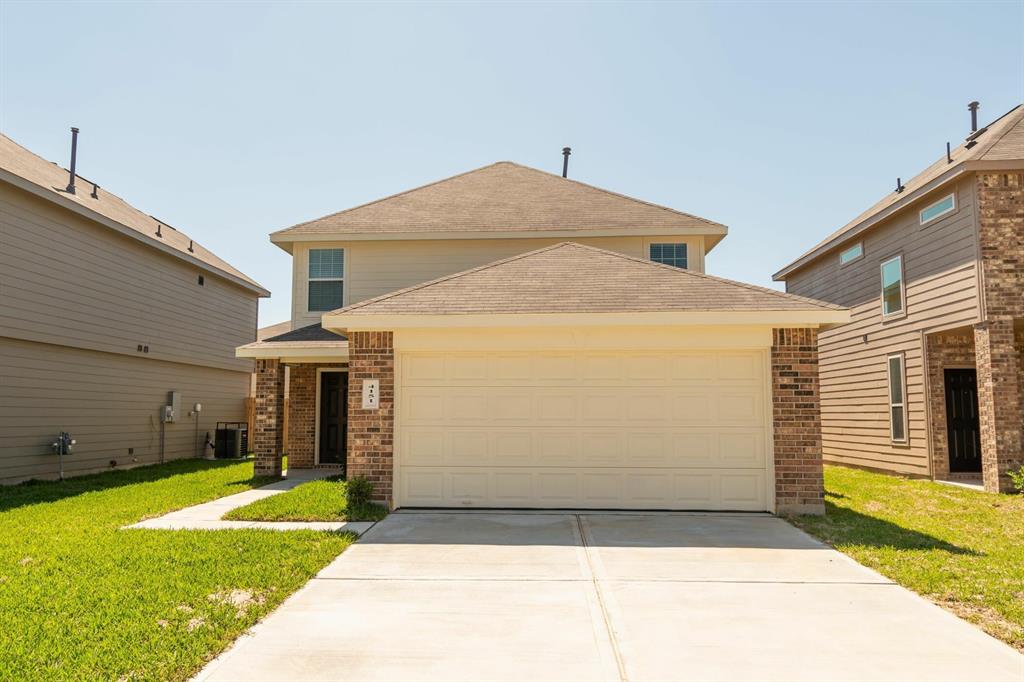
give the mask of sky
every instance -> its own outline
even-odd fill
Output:
[[[290,257],[267,239],[273,231],[502,159],[559,173],[563,146],[572,146],[570,177],[726,224],[731,232],[707,257],[708,273],[772,287],[772,274],[886,194],[944,154],[946,140],[959,144],[969,131],[968,101],[981,101],[980,121],[988,122],[1024,101],[1024,0],[1009,2],[426,3],[56,2],[0,0],[0,130],[44,158],[69,165],[69,126],[80,127],[78,172],[194,238],[274,292],[261,303],[260,325],[280,322],[290,315]]]

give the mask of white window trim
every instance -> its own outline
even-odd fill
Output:
[[[947,195],[923,208],[919,212],[919,221],[921,225],[923,225],[934,221],[957,210],[957,205],[955,193]],[[925,220],[923,216],[925,211],[934,206],[948,199],[952,199],[952,203],[951,207]]]
[[[839,260],[840,268],[858,261],[864,258],[865,254],[863,242],[862,241],[849,246],[846,248],[841,250],[839,254]],[[842,260],[843,255],[848,252],[857,247],[860,247],[860,252],[857,256],[846,261]]]
[[[307,313],[312,313],[317,314],[331,311],[318,311],[310,310],[309,305],[309,282],[342,282],[342,307],[346,306],[348,302],[348,288],[346,285],[346,274],[348,271],[348,249],[344,247],[328,246],[316,246],[307,249],[306,254],[305,272],[306,276],[305,309]],[[325,278],[315,277],[309,277],[309,272],[311,257],[311,252],[315,250],[342,250],[342,277],[338,278],[329,277]]]
[[[890,426],[890,440],[895,443],[907,443],[909,436],[908,431],[909,423],[906,394],[907,396],[905,354],[901,352],[887,355],[886,360],[887,388],[887,397]],[[899,358],[901,381],[901,402],[892,402],[892,375],[891,362],[892,358]],[[893,410],[896,406],[901,408],[903,417],[903,438],[895,438],[895,425],[893,421]]]
[[[879,273],[881,288],[880,299],[880,306],[883,320],[895,319],[905,316],[907,311],[906,288],[905,272],[903,258],[903,254],[897,254],[880,262],[879,267]],[[898,311],[886,313],[885,308],[885,295],[884,266],[895,260],[899,260],[900,264],[900,285],[901,309]]]
[[[653,260],[651,253],[652,247],[655,245],[684,245],[686,248],[686,266],[680,269],[690,270],[691,260],[691,246],[689,242],[684,240],[659,240],[655,241],[648,241],[646,245],[647,255],[647,260],[654,262],[658,262]],[[679,266],[671,266],[675,268]]]

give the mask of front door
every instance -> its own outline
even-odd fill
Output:
[[[981,452],[976,369],[945,369],[945,382],[949,459],[950,472],[981,472]]]
[[[346,457],[347,423],[347,372],[321,372],[319,423],[318,464],[340,464],[344,468]]]

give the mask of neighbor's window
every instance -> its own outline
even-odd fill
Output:
[[[840,265],[844,265],[861,257],[864,252],[862,243],[858,243],[842,251],[839,256]]]
[[[882,305],[883,316],[894,315],[904,311],[904,295],[902,261],[902,256],[897,256],[881,263]]]
[[[329,311],[343,307],[344,257],[344,249],[310,249],[309,254],[308,311]]]
[[[685,269],[687,266],[687,244],[683,243],[652,243],[650,246],[650,258],[652,261]]]
[[[891,439],[895,442],[904,442],[907,438],[907,425],[904,365],[904,355],[896,354],[887,357],[891,431]]]
[[[950,194],[942,199],[926,207],[920,211],[920,224],[924,224],[944,215],[954,211],[956,208],[954,194]]]

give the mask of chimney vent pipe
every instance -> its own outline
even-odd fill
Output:
[[[977,132],[978,129],[977,116],[980,105],[978,101],[973,101],[969,103],[968,108],[971,113],[971,133]]]
[[[568,165],[569,161],[569,157],[571,153],[571,147],[564,147],[562,151],[563,157],[563,166],[562,177],[567,178]]]
[[[76,177],[77,144],[77,140],[79,131],[78,127],[71,127],[72,137],[72,142],[70,168],[70,174],[69,183],[66,188],[66,192],[72,194],[76,193],[75,181]]]

